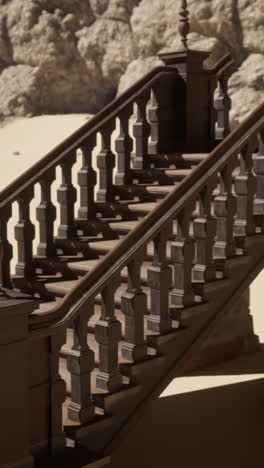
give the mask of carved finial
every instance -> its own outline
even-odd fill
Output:
[[[187,41],[187,37],[190,30],[189,19],[189,12],[187,8],[187,0],[181,0],[180,12],[179,13],[180,17],[178,30],[180,34],[182,46],[183,51],[188,49]]]

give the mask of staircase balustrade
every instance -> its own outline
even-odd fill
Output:
[[[214,108],[211,110],[210,127],[211,127],[210,132],[212,135],[212,140],[217,144],[223,140],[230,132],[230,128],[229,115],[231,107],[231,100],[228,93],[228,81],[233,71],[234,71],[235,63],[228,53],[208,72],[216,78],[211,80],[211,93],[215,95],[213,103]],[[215,94],[216,87],[217,89]]]
[[[170,304],[182,307],[194,303],[194,294],[192,286],[196,282],[212,281],[215,277],[216,268],[213,258],[214,252],[220,253],[219,257],[228,257],[234,254],[235,245],[233,231],[237,236],[235,213],[241,221],[242,208],[236,208],[235,198],[242,197],[241,192],[237,187],[237,178],[233,181],[239,194],[235,197],[232,192],[232,177],[238,152],[243,155],[239,163],[243,182],[257,178],[251,171],[253,160],[252,156],[255,149],[256,139],[264,127],[264,107],[262,106],[241,128],[235,131],[211,153],[210,157],[197,168],[142,221],[134,231],[127,235],[117,248],[106,256],[95,269],[80,281],[78,295],[73,291],[62,302],[68,312],[62,320],[65,324],[72,321],[74,316],[78,317],[78,305],[74,306],[73,296],[82,297],[81,308],[85,307],[86,301],[101,292],[103,299],[102,317],[96,324],[96,338],[99,344],[99,374],[97,374],[97,386],[105,390],[116,391],[124,386],[118,364],[118,342],[122,347],[122,354],[126,359],[137,362],[138,351],[140,361],[150,357],[146,351],[148,344],[147,334],[143,335],[143,318],[147,300],[141,290],[141,282],[139,272],[141,262],[148,244],[154,242],[154,263],[148,270],[148,283],[151,293],[151,315],[147,318],[150,333],[166,334],[173,330],[173,311]],[[122,281],[118,275],[125,266],[129,271],[129,288],[122,296],[122,309],[126,317],[126,329],[124,341],[122,341],[120,322],[114,317],[114,297]],[[174,276],[172,285],[171,270],[166,259],[167,244],[173,237],[171,228],[173,220],[177,221],[177,237],[171,244]],[[243,199],[246,215],[245,222],[253,216],[253,195],[246,192]],[[194,234],[190,234],[190,219],[195,210],[193,199],[199,199],[200,211],[199,217],[194,217]],[[219,194],[215,196],[215,214],[211,214],[211,202],[213,198],[213,192],[217,184],[217,176],[220,182]],[[59,306],[55,312],[49,314],[49,320],[54,319],[54,313],[60,311]],[[194,246],[196,246],[196,255],[193,268]],[[250,234],[255,233],[250,224]],[[242,230],[245,237],[248,231]],[[254,183],[250,182],[252,188]]]
[[[80,193],[80,206],[78,210],[78,218],[83,221],[95,220],[96,212],[95,206],[97,202],[104,202],[115,199],[115,193],[113,181],[113,169],[117,163],[116,185],[131,181],[130,167],[147,167],[148,142],[151,125],[155,126],[155,135],[157,135],[157,125],[156,121],[152,124],[147,121],[147,107],[151,94],[152,86],[168,77],[176,86],[180,78],[177,72],[171,67],[158,67],[143,78],[122,95],[100,112],[92,119],[23,174],[13,183],[0,193],[1,237],[2,260],[1,265],[1,285],[6,288],[11,287],[10,262],[12,258],[12,246],[8,239],[7,224],[11,216],[13,202],[17,201],[19,205],[19,220],[15,229],[15,238],[18,244],[18,261],[16,269],[16,284],[22,287],[23,281],[27,292],[30,287],[30,281],[34,276],[33,253],[33,242],[35,235],[35,228],[32,223],[30,212],[30,204],[34,199],[35,186],[40,183],[41,191],[41,200],[36,213],[39,224],[39,234],[40,242],[36,252],[38,256],[51,257],[57,253],[54,242],[54,223],[56,219],[55,201],[50,187],[56,179],[55,174],[55,169],[61,166],[62,180],[57,193],[57,199],[59,203],[60,223],[58,230],[58,236],[63,239],[72,239],[76,233],[76,226],[74,214],[74,207],[77,199],[76,188],[73,183],[73,167],[76,162],[78,148],[82,151],[83,164],[78,176],[78,181]],[[96,158],[99,175],[93,166],[92,157],[92,152],[96,145],[96,138],[99,133],[102,138],[102,146]],[[133,114],[135,104],[137,108],[137,119],[133,126],[134,142],[129,123],[129,120]],[[113,143],[110,137],[116,128],[116,119],[120,119],[120,133]],[[95,200],[95,187],[98,175],[99,185]]]
[[[147,358],[147,349],[144,334],[144,319],[147,313],[147,295],[143,292],[141,282],[141,266],[146,256],[146,249],[142,248],[134,257],[127,266],[128,274],[128,289],[122,294],[121,301],[121,309],[125,317],[125,326],[124,341],[122,344],[122,357],[131,361],[137,362]]]
[[[151,314],[147,322],[149,331],[157,332],[161,334],[171,330],[172,322],[169,312],[169,292],[171,288],[172,278],[172,271],[168,263],[166,253],[167,241],[170,236],[171,238],[172,230],[172,223],[168,222],[158,234],[153,240],[154,248],[154,258],[152,266],[148,270],[148,283],[150,287],[150,298],[151,302],[150,306]]]
[[[57,193],[57,199],[60,205],[60,224],[58,230],[58,236],[62,238],[69,239],[74,237],[76,233],[75,221],[74,216],[74,206],[77,198],[76,189],[72,183],[72,168],[76,161],[76,152],[74,151],[66,160],[61,163],[62,179],[62,183]]]
[[[234,216],[236,212],[236,198],[232,192],[232,181],[233,183],[232,173],[235,167],[237,167],[237,155],[235,155],[232,162],[231,157],[229,164],[225,165],[219,174],[219,194],[214,199],[214,211],[217,223],[216,234],[216,240],[214,244],[214,255],[219,258],[228,258],[234,256],[236,251],[236,246],[234,238],[233,226],[234,222]]]
[[[193,238],[190,234],[190,219],[195,208],[195,203],[191,200],[188,204],[186,203],[182,211],[178,215],[176,219],[177,223],[177,236],[171,243],[171,256],[174,270],[173,279],[173,288],[171,292],[171,300],[174,305],[183,307],[188,306],[194,303],[194,293],[192,285],[192,271],[195,253],[195,243]]]
[[[195,265],[193,269],[193,279],[199,281],[211,281],[215,279],[216,271],[213,259],[213,246],[216,233],[216,218],[211,214],[212,204],[212,193],[217,184],[216,175],[208,177],[205,185],[199,193],[199,216],[195,218],[193,224],[194,238],[196,242],[196,252]]]
[[[251,221],[253,216],[254,189],[256,176],[252,171],[253,155],[257,149],[256,144],[260,141],[258,155],[262,150],[262,138],[264,126],[264,106],[262,105],[249,119],[231,134],[177,187],[131,232],[127,235],[119,245],[99,262],[96,268],[79,281],[78,286],[65,297],[60,305],[43,317],[36,317],[30,322],[33,329],[42,327],[42,333],[49,333],[63,326],[79,323],[81,313],[94,301],[97,294],[102,295],[102,307],[101,316],[95,326],[95,336],[99,346],[99,357],[96,381],[98,388],[113,393],[125,387],[119,365],[118,347],[121,346],[123,357],[129,361],[137,362],[151,358],[152,336],[166,335],[174,330],[175,311],[171,306],[176,305],[178,319],[183,306],[195,304],[194,285],[215,279],[216,267],[213,258],[215,252],[226,258],[234,254],[235,246],[234,238],[256,233],[254,225]],[[148,270],[148,286],[150,290],[150,315],[147,315],[148,329],[143,331],[143,320],[146,309],[146,298],[142,291],[142,280],[139,272],[141,262],[144,258],[146,249],[154,243],[154,261]],[[126,321],[124,339],[122,337],[120,321],[115,317],[115,297],[121,284],[121,271],[127,267],[129,271],[129,285],[121,300],[122,308]],[[72,366],[73,395],[77,395],[92,369],[92,364],[88,369],[86,360],[79,359],[77,372],[76,366]],[[83,398],[77,397],[79,415],[85,412],[87,407],[91,410],[91,397],[88,391]],[[174,273],[173,281],[170,267],[166,259],[171,242],[172,262]],[[84,336],[86,324],[82,321],[82,353],[88,353]],[[176,219],[177,235],[175,241],[171,225]],[[236,177],[234,172],[239,155],[240,173]],[[194,200],[199,200],[199,216],[195,211]],[[190,220],[193,216],[194,233],[190,233]],[[258,197],[263,197],[263,186],[259,187]],[[210,211],[215,196],[215,213]],[[232,173],[234,178],[235,196],[232,190]],[[214,194],[219,179],[220,186],[217,194]],[[75,402],[70,403],[71,411]],[[243,225],[243,230],[237,228]]]
[[[119,116],[120,128],[120,133],[115,142],[115,149],[117,157],[117,173],[115,177],[115,185],[129,184],[131,181],[131,175],[130,171],[131,163],[131,154],[133,147],[133,140],[129,133],[129,121],[134,111],[133,106],[133,102],[121,112]]]
[[[92,152],[96,145],[96,135],[94,134],[88,139],[86,143],[81,146],[82,155],[83,159],[83,164],[81,169],[78,174],[78,183],[80,187],[80,207],[78,211],[78,218],[84,221],[88,221],[94,219],[96,214],[95,199],[94,195],[97,178],[97,174],[92,165]]]
[[[18,197],[19,213],[19,218],[18,222],[15,227],[15,238],[18,244],[18,262],[16,265],[16,275],[26,281],[30,280],[34,274],[33,261],[33,240],[35,236],[35,228],[30,218],[30,203],[34,197],[34,187],[31,187],[25,191]]]
[[[133,168],[138,169],[146,169],[148,166],[148,162],[145,156],[148,152],[148,142],[150,131],[150,127],[146,117],[147,113],[147,103],[149,102],[151,93],[149,88],[146,92],[142,93],[136,101],[137,111],[135,124],[133,126],[133,135],[135,138],[135,151],[133,154]]]
[[[115,293],[121,282],[119,274],[115,274],[107,284],[103,288],[101,292],[102,300],[101,316],[95,327],[95,338],[99,345],[99,371],[96,377],[96,383],[98,388],[112,392],[118,390],[122,387],[122,376],[119,370],[118,359],[118,346],[121,339],[121,323],[115,318],[115,300],[114,302]]]
[[[244,236],[254,234],[256,230],[253,207],[254,203],[254,198],[256,190],[256,178],[252,171],[253,167],[253,153],[257,146],[257,133],[251,139],[246,142],[241,149],[239,154],[240,168],[239,174],[235,179],[235,190],[237,197],[237,213],[234,226],[234,233],[238,236]]]
[[[68,417],[72,420],[84,424],[94,419],[94,406],[91,399],[91,372],[94,368],[94,354],[87,344],[87,337],[88,331],[87,324],[94,311],[93,306],[86,308],[85,314],[83,314],[74,322],[73,333],[73,342],[72,347],[67,356],[67,368],[71,376],[71,387],[72,391],[71,396],[71,400],[68,407]]]
[[[236,246],[235,239],[256,233],[254,213],[264,217],[263,207],[264,193],[262,162],[263,157],[264,105],[260,106],[241,126],[225,138],[229,131],[227,118],[229,103],[225,86],[221,85],[223,95],[221,105],[217,104],[216,117],[218,128],[212,137],[212,147],[218,139],[224,139],[198,167],[172,190],[118,245],[97,263],[96,267],[87,273],[56,307],[45,313],[34,312],[29,318],[29,326],[32,340],[48,339],[51,417],[50,423],[51,453],[55,453],[64,443],[59,410],[52,402],[61,401],[61,397],[56,399],[57,386],[62,388],[58,362],[60,350],[66,339],[66,328],[73,328],[73,344],[67,355],[67,367],[71,377],[71,394],[68,406],[68,419],[85,428],[98,421],[98,406],[107,417],[112,412],[102,403],[104,396],[129,389],[133,396],[119,425],[124,424],[131,413],[137,410],[139,386],[129,375],[127,364],[142,364],[153,358],[156,352],[153,345],[155,339],[171,336],[182,327],[181,314],[185,306],[195,305],[197,282],[201,285],[216,278],[215,254],[222,258],[227,258],[235,254]],[[82,222],[94,222],[102,204],[115,201],[115,188],[113,182],[113,168],[117,166],[115,185],[131,183],[133,169],[144,170],[149,168],[148,153],[161,152],[166,133],[160,133],[162,115],[167,111],[163,104],[161,91],[163,80],[176,87],[182,80],[175,68],[167,66],[155,69],[126,92],[0,193],[0,258],[1,286],[8,289],[12,285],[10,262],[12,258],[12,246],[8,238],[7,224],[12,216],[12,204],[19,202],[19,219],[15,229],[15,238],[18,244],[18,258],[15,280],[20,289],[35,293],[33,245],[35,231],[30,214],[30,205],[33,199],[36,185],[40,184],[41,200],[37,210],[37,219],[39,223],[39,243],[36,255],[47,258],[56,256],[56,239],[74,239],[78,227],[75,219],[76,189],[73,182],[73,175],[78,149],[82,152],[82,167],[78,174],[80,197],[78,217]],[[61,168],[62,180],[57,193],[60,216],[58,236],[54,236],[54,224],[57,218],[51,186],[56,181],[56,168]],[[216,72],[219,80],[226,80],[223,76],[230,68],[230,58],[226,59],[207,73],[214,84]],[[149,248],[154,250],[154,261],[147,269],[147,277],[142,276],[141,267]],[[98,352],[95,356],[89,344],[89,323],[95,319],[95,337]],[[96,145],[97,135],[101,135],[102,145],[97,157],[98,172],[93,167],[92,154]],[[115,309],[115,300],[121,296],[121,312],[125,317],[123,330]],[[150,395],[157,383],[154,376],[148,378],[147,391]],[[122,271],[128,271],[128,290],[122,289]],[[94,375],[99,393],[95,395],[91,393],[91,382]],[[135,105],[136,117],[131,136],[130,123]],[[171,117],[177,112],[174,100],[168,110]],[[239,173],[232,184],[233,172],[238,159]],[[114,140],[117,118],[120,122],[120,134]],[[98,316],[98,294],[101,298],[101,308]],[[145,287],[150,291],[148,303]],[[73,427],[64,427],[65,431],[73,431]],[[99,187],[96,193],[97,172]],[[170,117],[171,129],[175,123]],[[199,208],[198,214],[195,204],[197,200]],[[220,188],[215,195],[219,180]]]
[[[39,244],[37,248],[37,256],[51,257],[56,255],[56,250],[54,240],[54,222],[56,219],[56,209],[52,202],[51,186],[55,179],[55,171],[53,168],[45,177],[40,180],[41,194],[41,201],[39,205],[36,210],[36,218],[39,223],[39,232],[40,240]]]

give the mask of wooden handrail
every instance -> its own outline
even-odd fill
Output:
[[[223,57],[211,68],[207,69],[207,73],[210,75],[217,75],[219,78],[219,74],[220,74],[228,69],[232,66],[233,66],[235,62],[230,53],[228,53]]]
[[[42,333],[55,333],[57,327],[67,325],[68,321],[72,320],[102,288],[103,284],[108,281],[115,272],[122,269],[137,250],[154,238],[168,220],[172,219],[182,208],[184,203],[192,198],[199,188],[203,186],[208,178],[219,170],[230,156],[239,151],[249,136],[259,131],[264,125],[264,103],[256,109],[256,111],[249,117],[220,144],[212,152],[205,161],[201,162],[187,177],[136,226],[117,246],[98,262],[95,268],[85,275],[71,292],[66,295],[60,304],[43,316],[36,314],[30,318],[30,329]]]
[[[141,93],[148,88],[165,73],[171,73],[178,74],[175,68],[167,66],[159,66],[147,74],[100,111],[88,122],[83,125],[62,142],[49,152],[20,176],[16,178],[13,182],[0,192],[0,209],[13,202],[24,190],[38,182],[43,175],[53,168],[60,164],[67,155],[74,151],[94,132],[98,131],[111,119],[115,116]]]

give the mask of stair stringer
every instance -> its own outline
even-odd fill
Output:
[[[77,446],[81,446],[98,453],[108,455],[119,446],[121,442],[150,406],[152,400],[160,395],[174,378],[183,374],[183,366],[199,349],[201,345],[221,319],[233,306],[240,295],[252,282],[264,266],[264,234],[258,234],[245,239],[244,250],[248,257],[248,262],[241,268],[239,262],[240,257],[231,259],[234,266],[229,277],[208,283],[204,283],[203,288],[204,298],[208,300],[207,309],[197,315],[185,320],[182,327],[162,336],[150,336],[148,342],[149,346],[156,347],[158,353],[156,358],[136,364],[123,365],[122,371],[126,373],[134,384],[134,391],[125,393],[119,398],[119,392],[105,397],[95,398],[99,405],[103,406],[108,417],[101,420],[100,422],[81,427],[77,426],[69,426],[65,428],[67,435],[75,440]]]

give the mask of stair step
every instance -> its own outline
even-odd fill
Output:
[[[122,239],[111,239],[113,240],[100,241],[89,244],[90,249],[93,251],[98,252],[96,253],[106,254],[113,249],[120,243]],[[147,255],[146,260],[149,259],[153,259],[154,253],[154,247],[153,242],[150,242],[147,246]],[[171,259],[171,241],[166,242],[166,250],[167,260],[170,261]],[[125,223],[117,223],[118,227],[118,229],[125,230],[126,226],[128,225],[124,222]]]
[[[143,170],[135,169],[131,169],[132,180],[134,181],[138,180],[139,181],[149,181],[153,182],[156,181],[160,183],[168,181],[174,181],[178,182],[184,179],[188,175],[189,175],[192,169],[170,169],[166,168],[161,168],[141,169]]]
[[[48,292],[52,293],[55,297],[59,298],[62,297],[71,291],[77,284],[78,280],[70,280],[68,281],[62,281],[53,283],[49,283],[45,285]],[[115,305],[120,308],[121,302],[121,297],[123,293],[127,290],[127,284],[122,283],[117,290],[115,296]],[[150,305],[150,290],[147,286],[143,286],[142,289],[147,296],[148,309]],[[100,305],[101,301],[101,296],[99,293],[95,298],[95,303]]]
[[[149,155],[150,162],[157,163],[163,164],[161,163],[174,165],[178,167],[183,167],[187,165],[196,165],[200,163],[202,161],[207,158],[209,153],[187,153],[181,154],[183,153],[174,153],[170,154],[165,154]]]
[[[157,183],[152,185],[141,183],[143,184],[139,184],[123,185],[119,186],[115,186],[115,190],[116,196],[123,197],[130,196],[134,199],[143,200],[153,200],[161,199],[168,195],[178,184],[170,185],[161,185]]]

